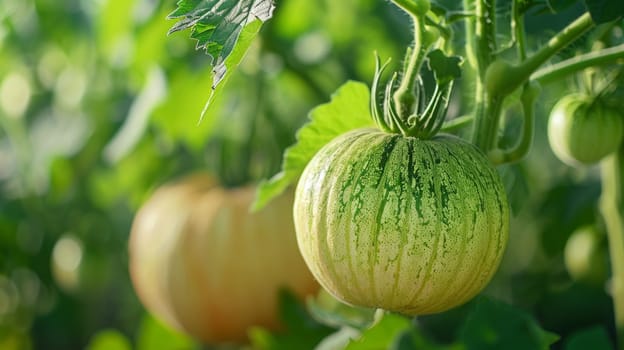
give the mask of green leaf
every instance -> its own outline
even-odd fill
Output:
[[[345,350],[367,350],[390,349],[396,338],[411,327],[411,321],[407,318],[396,314],[386,313],[380,321],[367,330],[363,332],[361,338],[349,343]]]
[[[280,194],[298,178],[310,160],[320,149],[334,138],[346,132],[357,128],[374,126],[369,107],[370,92],[367,85],[361,82],[349,81],[342,86],[333,94],[330,102],[319,106],[312,110],[309,117],[310,121],[297,131],[297,143],[285,150],[281,173],[277,174],[267,181],[263,181],[258,188],[258,193],[253,208],[255,210],[259,210],[273,198]]]
[[[132,349],[130,342],[123,334],[115,330],[105,330],[97,333],[92,339],[86,349],[89,350],[128,350]]]
[[[437,49],[430,52],[427,57],[429,69],[433,71],[437,83],[440,85],[447,83],[460,77],[461,75],[461,69],[462,59],[458,56],[446,56],[441,50]]]
[[[197,49],[204,49],[212,57],[214,69],[213,88],[215,88],[223,78],[230,67],[227,64],[227,59],[241,43],[237,43],[243,29],[255,22],[263,22],[271,18],[275,6],[273,0],[179,0],[177,9],[167,17],[180,20],[168,31],[171,33],[191,28],[191,38],[197,39]]]
[[[619,18],[624,17],[624,1],[620,0],[585,0],[585,4],[592,17],[593,21],[598,24],[609,22]]]
[[[482,297],[476,303],[475,307],[468,317],[460,332],[460,338],[468,350],[486,350],[490,349],[525,350],[545,350],[560,337],[542,329],[530,315],[523,311],[501,302]]]
[[[603,327],[597,326],[573,334],[566,342],[564,349],[567,350],[583,350],[587,349],[598,350],[612,350],[613,346],[607,333]]]

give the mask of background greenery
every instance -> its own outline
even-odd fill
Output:
[[[330,94],[347,79],[371,82],[374,71],[373,51],[397,65],[411,39],[408,18],[384,0],[281,0],[272,19],[266,23],[240,67],[232,75],[200,124],[198,119],[210,92],[212,74],[209,57],[195,50],[187,32],[165,35],[174,22],[165,17],[175,9],[174,0],[2,0],[0,7],[0,349],[174,349],[200,347],[191,340],[169,330],[146,314],[134,293],[128,277],[127,240],[134,212],[157,186],[191,171],[208,168],[228,175],[229,185],[258,180],[277,172],[283,149],[294,141],[294,134],[312,107],[329,100]],[[537,109],[536,139],[530,155],[521,163],[501,168],[515,212],[509,246],[501,269],[482,297],[459,309],[413,321],[389,314],[352,349],[399,348],[485,348],[484,342],[490,332],[521,349],[542,348],[555,340],[540,328],[561,336],[554,348],[581,349],[589,342],[593,348],[608,348],[613,331],[612,308],[605,274],[591,281],[574,281],[565,269],[563,253],[567,239],[576,228],[593,223],[602,231],[596,203],[600,189],[596,168],[572,169],[557,161],[546,143],[546,116],[556,100],[575,86],[575,78],[545,88]],[[257,346],[268,348],[313,348],[322,338],[335,331],[332,340],[348,337],[353,328],[339,327],[340,310],[328,314],[320,301],[310,306],[314,315],[326,325],[311,320],[302,306],[284,297],[284,314],[290,328],[278,337],[256,329],[253,338]],[[584,10],[581,4],[566,7],[556,17],[547,11],[527,21],[530,47],[536,47]],[[455,118],[467,112],[471,85],[459,83],[448,115]],[[585,37],[557,59],[588,51],[596,38]],[[217,161],[215,144],[224,145],[231,165]],[[502,28],[508,24],[508,3],[500,2]],[[517,116],[511,113],[508,142],[513,142]],[[622,27],[609,40],[622,41]]]

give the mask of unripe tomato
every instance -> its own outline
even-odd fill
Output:
[[[564,261],[568,272],[573,279],[579,282],[598,285],[604,283],[608,277],[609,264],[605,246],[602,246],[600,236],[594,227],[582,227],[573,232],[566,243],[564,253]]]
[[[340,300],[353,305],[390,310],[412,315],[440,312],[462,304],[472,298],[486,286],[497,269],[504,252],[508,238],[509,216],[508,203],[500,177],[484,155],[473,145],[451,135],[441,135],[425,140],[368,129],[357,129],[336,138],[320,150],[306,167],[297,186],[294,213],[299,247],[306,262],[323,287]]]
[[[288,288],[298,296],[303,297],[318,290],[318,285],[308,270],[297,248],[292,218],[293,192],[286,193],[258,213],[250,213],[249,208],[255,194],[254,187],[230,189],[221,188],[206,175],[196,175],[175,184],[165,186],[157,190],[138,212],[133,223],[129,246],[131,277],[139,298],[151,312],[171,325],[209,343],[246,341],[248,327],[256,326],[274,329],[279,327],[277,296],[280,288]]]
[[[548,137],[551,148],[557,157],[565,163],[573,166],[594,164],[607,155],[617,150],[621,143],[624,133],[623,115],[616,110],[604,105],[600,100],[595,100],[583,94],[571,94],[558,101],[551,112],[548,124]]]

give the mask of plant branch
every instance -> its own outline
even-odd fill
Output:
[[[549,40],[545,46],[524,61],[517,65],[511,65],[501,61],[494,62],[486,74],[486,87],[489,93],[503,96],[507,96],[529,79],[532,74],[543,64],[562,49],[577,39],[592,27],[594,23],[588,12],[578,18]]]
[[[560,79],[564,77],[589,67],[613,63],[619,59],[624,59],[624,44],[620,44],[620,45],[596,51],[591,52],[565,60],[547,67],[541,69],[535,72],[531,76],[531,80],[535,80],[542,84],[546,84]]]
[[[589,11],[581,16],[548,41],[549,42],[545,46],[530,57],[518,67],[525,73],[523,81],[528,79],[528,77],[544,63],[562,49],[577,39],[593,26],[595,25],[589,13]]]

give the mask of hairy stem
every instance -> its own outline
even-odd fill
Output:
[[[542,84],[546,84],[555,81],[589,67],[614,63],[619,59],[624,59],[624,44],[596,51],[591,52],[562,61],[558,63],[541,69],[535,72],[531,76],[531,80],[536,80]]]
[[[589,13],[585,13],[570,24],[565,28],[550,39],[546,45],[518,65],[509,65],[499,61],[494,63],[491,70],[486,73],[486,85],[489,92],[506,96],[510,94],[528,80],[533,73],[543,64],[562,49],[577,39],[592,27],[594,24]]]
[[[618,349],[624,350],[624,186],[624,148],[621,147],[617,152],[604,159],[601,164],[602,186],[602,192],[600,200],[600,208],[606,224],[612,271],[612,295],[614,306],[616,332],[618,344]]]
[[[414,94],[414,88],[416,83],[416,79],[426,56],[429,45],[425,41],[425,29],[424,20],[420,16],[412,15],[414,26],[414,45],[409,54],[408,61],[402,76],[400,84],[393,96],[395,108],[399,113],[399,117],[406,120],[413,111],[416,103],[416,98]]]
[[[560,32],[549,40],[545,46],[530,57],[518,67],[525,73],[523,81],[528,79],[528,77],[544,63],[562,49],[577,39],[594,25],[594,23],[588,11],[570,24]]]

